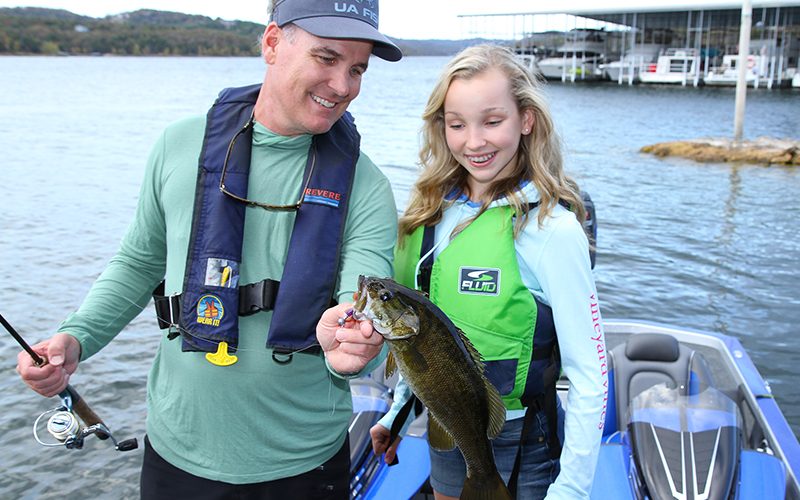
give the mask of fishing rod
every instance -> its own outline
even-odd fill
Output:
[[[67,385],[65,389],[57,395],[62,399],[62,406],[43,412],[35,421],[33,427],[33,434],[37,442],[45,446],[59,446],[63,445],[68,449],[82,449],[85,437],[93,434],[101,440],[111,439],[117,451],[128,451],[138,448],[137,438],[133,438],[118,442],[114,437],[108,427],[71,385]],[[47,359],[37,354],[24,339],[0,313],[0,322],[9,333],[30,356],[37,367],[41,367],[47,364]],[[55,443],[48,443],[41,440],[39,436],[38,429],[41,419],[50,414],[47,424],[47,431],[59,442]]]

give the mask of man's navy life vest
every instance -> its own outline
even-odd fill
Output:
[[[253,110],[261,85],[253,86],[223,90],[208,113],[204,141],[200,157],[192,226],[182,295],[180,301],[180,324],[184,351],[216,351],[219,342],[226,341],[232,350],[238,346],[238,320],[240,313],[240,290],[239,281],[246,204],[221,192],[220,179],[226,154],[231,147],[225,178],[226,190],[246,199],[251,156]],[[317,163],[309,182],[303,202],[297,213],[289,245],[287,258],[274,302],[260,308],[274,310],[266,346],[280,352],[292,352],[316,345],[315,327],[323,311],[330,306],[338,276],[341,245],[350,194],[359,153],[360,139],[351,116],[346,113],[327,133],[313,136],[303,179],[307,178],[314,155]],[[277,282],[266,280],[255,285],[267,282],[274,288]],[[238,132],[242,135],[232,145],[232,140]]]

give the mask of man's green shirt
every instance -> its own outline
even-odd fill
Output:
[[[332,457],[343,444],[352,409],[347,381],[328,372],[322,354],[296,353],[289,364],[277,364],[265,345],[272,312],[262,312],[240,319],[238,362],[223,368],[207,362],[203,352],[182,352],[180,338],[170,341],[154,327],[152,334],[163,336],[148,378],[147,403],[147,434],[154,449],[170,463],[194,475],[231,483],[254,483],[292,476],[311,470]],[[147,305],[153,288],[165,276],[167,294],[181,292],[191,227],[199,157],[205,128],[204,116],[179,121],[165,130],[150,155],[135,217],[117,252],[79,309],[65,320],[60,329],[75,336],[81,343],[83,360],[95,354]],[[347,217],[336,290],[340,302],[351,301],[359,274],[392,276],[392,254],[396,236],[396,208],[388,180],[365,154],[359,156]],[[299,198],[311,135],[283,137],[255,124],[248,198],[270,204],[292,204]],[[240,284],[269,278],[280,281],[296,213],[247,207]],[[308,313],[298,309],[298,318]]]

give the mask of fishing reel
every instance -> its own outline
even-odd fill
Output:
[[[39,444],[49,447],[64,446],[68,449],[82,449],[86,436],[95,435],[101,440],[111,439],[117,451],[130,451],[138,448],[137,438],[133,438],[118,442],[114,437],[109,429],[72,388],[68,386],[60,395],[63,404],[56,408],[43,412],[35,421],[33,427],[33,436]],[[41,421],[48,416],[46,427],[47,431],[57,442],[44,442],[40,436]]]
[[[102,440],[111,439],[117,451],[128,451],[138,448],[138,441],[134,438],[119,442],[114,438],[109,429],[78,393],[75,389],[68,385],[59,395],[63,402],[62,406],[42,413],[35,421],[33,427],[33,435],[37,442],[48,447],[65,445],[67,449],[82,449],[85,437],[93,434]],[[0,313],[0,323],[30,356],[36,366],[41,367],[47,364],[47,358],[34,351],[31,347]],[[42,420],[46,415],[50,415],[47,424],[47,431],[59,442],[53,443],[46,443],[39,438],[39,427]]]

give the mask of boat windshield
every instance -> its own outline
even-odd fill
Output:
[[[663,383],[654,386],[642,392],[633,399],[629,408],[629,424],[646,423],[677,432],[699,432],[718,429],[722,427],[741,427],[741,420],[736,403],[722,392],[709,385],[696,394],[683,394],[684,390],[678,387],[672,388]]]

